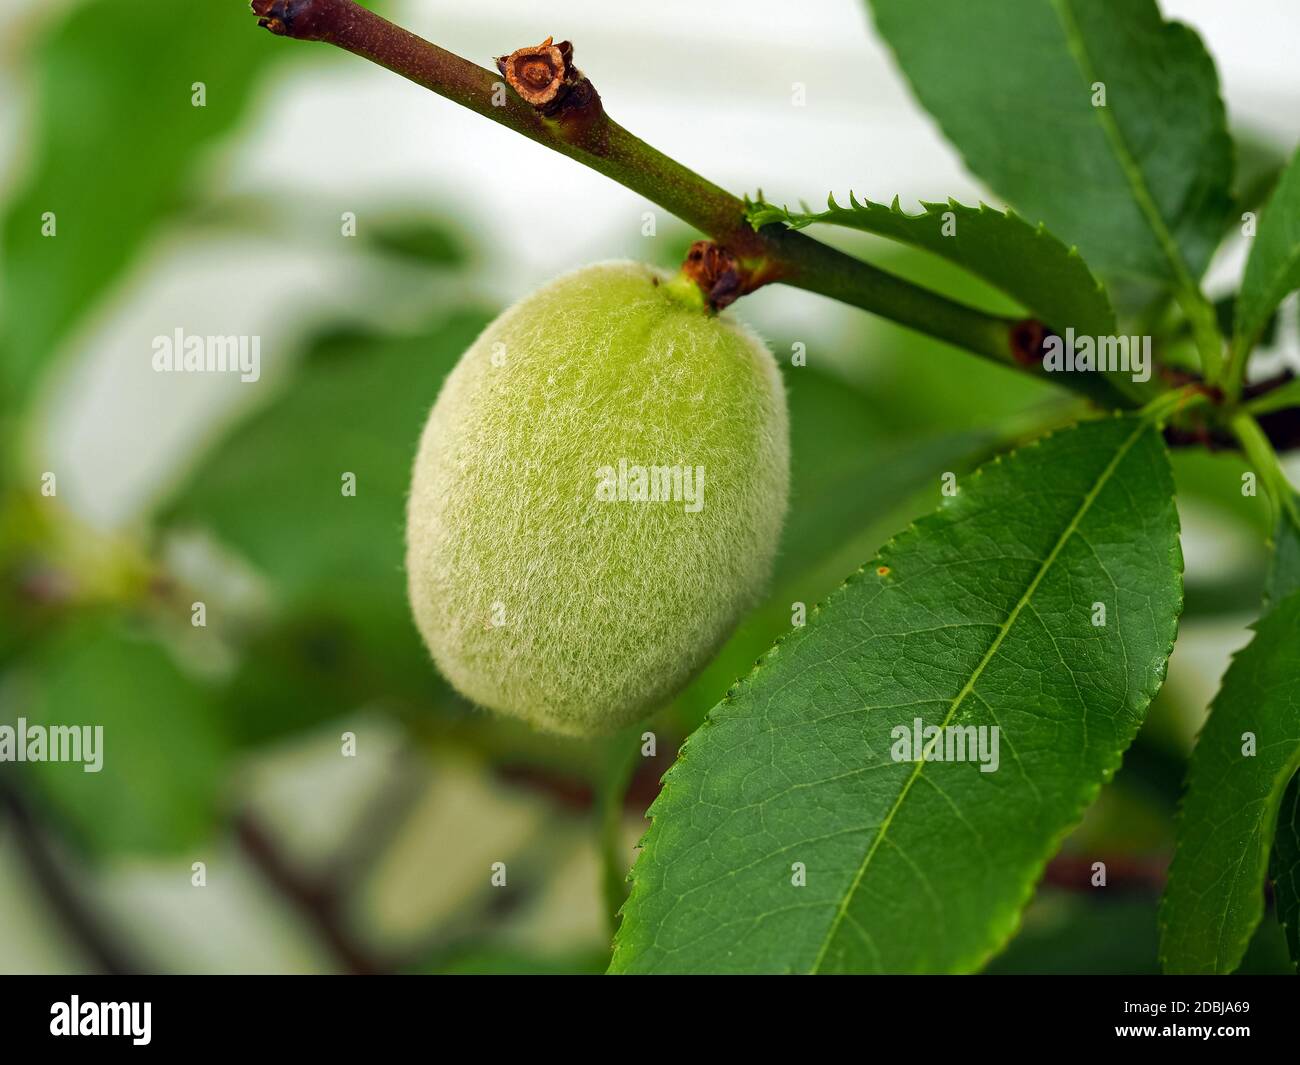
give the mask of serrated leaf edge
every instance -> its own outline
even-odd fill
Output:
[[[1091,286],[1091,294],[1099,298],[1106,318],[1106,333],[1112,333],[1118,328],[1116,316],[1105,287],[1083,258],[1077,244],[1068,244],[1049,230],[1045,222],[1033,223],[1010,207],[1000,209],[980,199],[975,207],[950,198],[945,202],[918,200],[922,210],[914,214],[903,209],[898,194],[889,205],[858,197],[850,188],[848,208],[839,204],[832,193],[828,195],[827,208],[820,212],[793,212],[786,206],[779,207],[761,200],[746,202],[746,219],[755,230],[767,224],[781,223],[792,229],[800,230],[815,224],[832,224],[861,229],[887,240],[923,251],[955,265],[1021,303],[1021,297],[957,259],[920,244],[912,243],[892,233],[881,232],[873,228],[852,226],[836,216],[869,216],[874,213],[887,212],[907,222],[929,220],[949,210],[961,213],[993,216],[1029,230],[1035,239],[1064,251],[1066,260],[1077,262]]]

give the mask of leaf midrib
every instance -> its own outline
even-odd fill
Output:
[[[1174,271],[1179,288],[1190,296],[1197,287],[1171,233],[1152,196],[1143,173],[1106,105],[1092,108],[1103,133],[1110,145],[1135,197],[1138,206],[1162,252]],[[1051,0],[1061,22],[1068,49],[1072,54],[1085,83],[1090,88],[1098,79],[1071,4],[1073,0]]]
[[[1043,578],[1052,567],[1064,546],[1074,534],[1097,498],[1135,442],[1148,428],[1146,421],[1139,421],[1134,431],[1123,443],[1087,494],[1005,621],[969,679],[953,700],[940,728],[948,726],[1013,627],[1020,613],[1032,598]],[[828,950],[848,912],[849,905],[856,893],[877,850],[884,839],[892,822],[926,763],[919,760],[882,822],[837,910],[809,972],[814,975],[818,972]]]

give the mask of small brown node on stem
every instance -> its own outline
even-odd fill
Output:
[[[761,286],[777,279],[776,273],[766,261],[755,263],[742,259],[726,248],[711,241],[698,241],[691,245],[682,268],[682,273],[699,287],[711,309],[720,310]]]
[[[557,44],[549,37],[538,45],[518,49],[509,55],[495,59],[497,68],[514,91],[541,115],[557,122],[565,139],[575,141],[587,134],[604,115],[600,97],[591,83],[573,63],[573,45],[566,40]]]
[[[711,241],[697,241],[691,245],[681,271],[696,284],[704,294],[710,307],[715,310],[723,308],[736,300],[741,294],[742,282],[739,264],[734,255]]]
[[[1015,363],[1023,367],[1029,367],[1041,364],[1044,348],[1048,338],[1055,335],[1039,320],[1030,318],[1018,321],[1012,327],[1010,333],[1010,352]]]
[[[258,16],[258,25],[277,35],[298,37],[303,36],[305,27],[300,24],[304,20],[309,22],[315,13],[312,9],[317,0],[252,0],[251,7],[254,14]]]
[[[513,89],[527,102],[538,109],[553,103],[565,89],[569,80],[573,50],[572,43],[565,41],[556,46],[551,36],[538,45],[519,49],[509,55],[496,60],[498,69]]]

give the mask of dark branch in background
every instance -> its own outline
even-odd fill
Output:
[[[1167,870],[1167,861],[1157,861],[1126,857],[1097,859],[1058,855],[1049,862],[1042,880],[1044,885],[1067,891],[1096,891],[1103,900],[1107,892],[1132,893],[1158,897],[1164,892]],[[1095,860],[1103,860],[1106,867],[1106,887],[1094,887],[1092,880],[1094,874],[1092,866]]]
[[[410,812],[423,793],[426,783],[418,761],[405,751],[400,751],[391,760],[383,785],[365,805],[336,852],[327,859],[322,877],[331,885],[333,893],[341,897],[349,896],[373,869],[403,827]]]
[[[270,884],[294,907],[346,972],[357,974],[394,972],[400,964],[397,959],[376,957],[351,930],[348,917],[349,905],[361,885],[404,824],[425,783],[417,764],[404,752],[399,752],[386,772],[383,785],[362,810],[337,851],[325,860],[319,872],[305,872],[282,853],[276,841],[249,810],[235,818],[235,834],[246,855]]]
[[[1042,366],[1025,357],[1025,323],[989,314],[927,290],[779,224],[755,231],[746,219],[746,203],[648,145],[609,118],[594,87],[573,65],[573,45],[549,40],[500,58],[498,72],[484,69],[406,31],[350,0],[251,0],[260,24],[277,35],[332,44],[369,60],[587,166],[642,195],[711,237],[732,276],[720,287],[712,274],[705,295],[720,305],[770,282],[782,282],[864,309],[1008,367],[1044,377]],[[1133,406],[1136,402],[1100,374],[1071,374],[1047,378],[1107,406]],[[503,77],[515,91],[504,92]]]
[[[62,926],[102,971],[113,976],[143,972],[144,968],[130,950],[85,900],[66,874],[18,786],[7,774],[0,774],[0,810],[8,816],[5,822],[14,836],[18,847],[45,902],[60,919]]]
[[[1202,447],[1212,451],[1241,451],[1241,445],[1233,432],[1225,426],[1205,424],[1192,426],[1167,426],[1164,431],[1165,442],[1171,447]],[[1300,448],[1300,407],[1291,407],[1259,414],[1256,419],[1261,429],[1276,452],[1280,453]],[[1275,376],[1243,387],[1241,397],[1243,402],[1265,395],[1291,382],[1295,376],[1289,369]],[[1190,375],[1181,375],[1181,382],[1195,381]],[[1221,393],[1215,402],[1222,402]]]
[[[236,817],[235,832],[243,850],[263,875],[308,921],[344,969],[351,974],[369,975],[387,971],[388,965],[375,957],[355,939],[348,926],[345,911],[345,894],[331,881],[302,873],[283,857],[272,838],[249,812]]]

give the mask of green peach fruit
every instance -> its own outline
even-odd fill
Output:
[[[433,408],[418,448],[408,506],[407,563],[409,597],[417,625],[439,669],[462,694],[484,706],[554,732],[582,736],[606,733],[637,720],[672,698],[708,660],[764,589],[775,554],[788,496],[788,429],[784,390],[774,358],[759,338],[729,317],[708,314],[690,292],[647,266],[621,262],[593,265],[557,279],[512,307],[487,327],[449,375]]]

